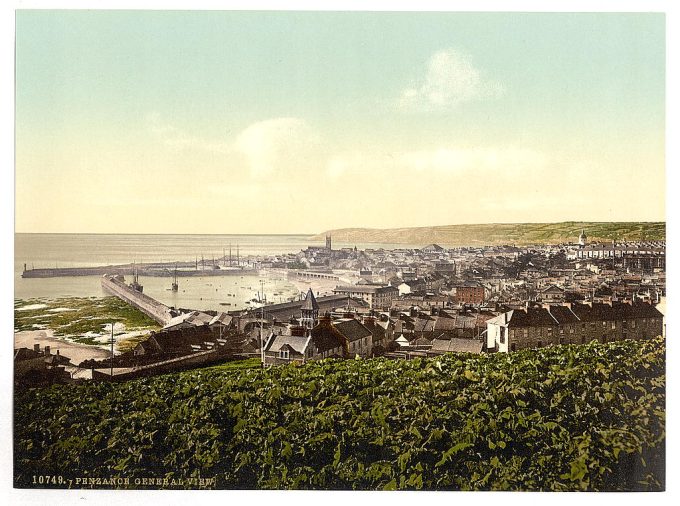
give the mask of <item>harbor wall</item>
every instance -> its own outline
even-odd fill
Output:
[[[63,277],[90,276],[113,275],[130,275],[136,271],[139,276],[158,277],[172,277],[174,274],[174,268],[165,267],[161,268],[134,268],[131,266],[103,266],[99,267],[48,268],[29,269],[22,272],[22,278],[40,278]],[[258,274],[256,269],[221,268],[220,269],[178,270],[176,275],[180,277],[248,275]]]
[[[173,316],[169,307],[143,293],[133,289],[124,283],[123,279],[112,275],[104,275],[101,280],[102,288],[117,297],[143,312],[160,324],[164,326],[168,323]]]

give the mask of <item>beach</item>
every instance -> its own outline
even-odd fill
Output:
[[[63,356],[68,357],[73,365],[77,365],[85,360],[92,359],[98,360],[110,357],[110,351],[104,349],[97,346],[79,344],[66,341],[53,335],[53,331],[49,329],[43,330],[35,330],[15,332],[14,337],[14,348],[16,349],[24,347],[32,350],[35,344],[39,344],[42,352],[45,346],[50,346],[52,354],[56,354],[57,350]]]

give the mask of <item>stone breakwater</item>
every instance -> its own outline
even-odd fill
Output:
[[[159,266],[144,267],[122,266],[75,267],[71,268],[42,268],[26,270],[22,272],[22,278],[41,278],[64,277],[92,276],[113,275],[132,275],[135,270],[139,276],[160,277],[171,277],[175,274],[174,265],[165,267]],[[252,269],[230,268],[221,268],[217,269],[193,269],[177,270],[177,277],[212,276],[249,275],[256,274],[258,270]]]
[[[104,275],[101,280],[102,288],[106,291],[117,297],[141,311],[160,324],[164,326],[177,314],[174,310],[149,296],[132,288],[125,283],[123,277],[118,275]]]

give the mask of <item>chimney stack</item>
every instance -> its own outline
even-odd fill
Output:
[[[50,351],[50,346],[45,346],[44,349],[44,353],[47,357],[48,356],[51,354]]]

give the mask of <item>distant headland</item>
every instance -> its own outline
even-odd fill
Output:
[[[575,242],[582,230],[586,230],[590,242],[658,241],[665,240],[666,222],[574,222],[542,223],[469,224],[383,229],[361,228],[348,228],[328,230],[311,238],[315,240],[322,240],[326,235],[331,235],[334,241],[344,242],[414,244],[424,244],[435,243],[447,246],[488,245],[514,244],[518,245],[535,244],[553,244]]]

